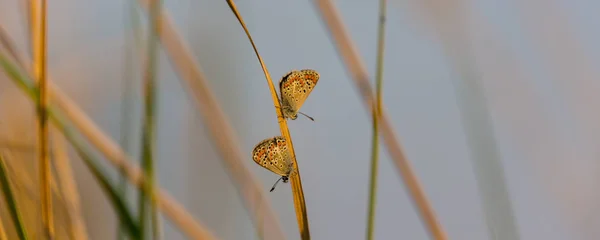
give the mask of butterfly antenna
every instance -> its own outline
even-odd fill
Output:
[[[275,188],[279,181],[280,181],[284,178],[282,177],[278,179],[275,183],[270,190],[270,192],[274,191]]]
[[[309,116],[304,113],[300,112],[297,113],[299,113],[310,119],[311,121],[315,121],[314,120],[313,118]]]

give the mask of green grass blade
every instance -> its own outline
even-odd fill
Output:
[[[155,133],[156,129],[155,125],[156,119],[156,68],[158,60],[157,52],[158,44],[158,37],[160,25],[159,20],[161,5],[161,0],[152,0],[150,3],[150,19],[148,40],[147,59],[145,68],[144,85],[144,105],[145,113],[143,122],[142,145],[142,166],[145,176],[148,176],[148,181],[144,182],[139,201],[140,201],[139,224],[142,231],[142,236],[145,235],[145,229],[146,209],[148,204],[150,204],[150,210],[152,226],[153,239],[160,239],[160,229],[159,216],[157,210],[156,203],[152,201],[153,191],[156,180],[154,166]]]
[[[19,239],[23,240],[28,239],[28,235],[19,210],[18,205],[12,190],[8,177],[6,167],[3,156],[0,153],[0,182],[4,198],[6,203],[18,235]]]
[[[98,160],[93,160],[90,154],[83,148],[81,139],[75,141],[72,133],[67,135],[63,125],[62,130],[66,137],[72,144],[80,157],[94,176],[111,202],[119,217],[120,222],[123,223],[124,229],[132,239],[140,239],[140,231],[127,206],[120,194],[116,191],[117,187],[109,181],[107,173],[97,164]]]
[[[385,35],[386,0],[380,0],[378,32],[377,54],[376,73],[376,89],[377,107],[373,111],[372,115],[373,119],[372,123],[373,128],[372,139],[371,168],[370,174],[369,193],[368,213],[366,237],[367,240],[372,240],[374,235],[374,228],[376,205],[376,199],[379,158],[379,115],[381,107],[382,97],[383,67],[384,63]]]
[[[133,0],[125,0],[125,7],[129,12],[127,17],[125,20],[125,39],[124,74],[122,82],[122,105],[120,129],[120,144],[123,149],[131,154],[131,141],[129,137],[132,133],[127,130],[134,129],[130,126],[132,122],[130,113],[134,106],[133,93],[134,85],[134,60],[137,55],[137,36],[133,36],[133,42],[131,39],[129,34],[131,31],[135,35],[140,26],[138,20],[137,3]],[[128,188],[127,190],[128,183],[123,168],[119,169],[119,194],[123,199],[127,199]],[[117,232],[117,239],[123,240],[126,239],[125,227],[123,223],[119,221],[119,228]]]
[[[128,233],[132,239],[140,239],[140,233],[139,228],[122,198],[120,198],[116,190],[116,186],[109,181],[108,174],[101,169],[97,163],[99,161],[94,159],[90,153],[82,146],[83,140],[75,137],[75,131],[67,127],[67,123],[53,107],[47,109],[50,119],[54,124],[64,135],[67,139],[75,148],[86,165],[88,167],[107,195],[117,214],[120,220],[124,222]],[[4,53],[0,51],[0,65],[8,77],[13,80],[18,87],[33,101],[37,103],[39,95],[37,94],[38,90],[33,83],[30,77],[24,74],[8,60]]]

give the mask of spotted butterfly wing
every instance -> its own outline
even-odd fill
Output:
[[[280,81],[279,86],[280,88],[282,107],[284,117],[292,119],[292,120],[297,118],[297,113],[318,82],[320,76],[316,71],[309,69],[303,69],[302,71],[294,70],[285,75]]]
[[[291,159],[286,142],[285,138],[281,136],[276,136],[276,137],[265,139],[263,140],[255,146],[252,152],[253,160],[259,165],[281,176],[289,176],[292,169],[292,163]]]

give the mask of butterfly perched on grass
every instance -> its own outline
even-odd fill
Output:
[[[252,152],[253,160],[259,165],[281,176],[275,183],[270,191],[271,193],[277,184],[281,179],[284,183],[287,183],[290,175],[293,171],[293,163],[291,159],[291,155],[288,149],[285,138],[281,136],[275,136],[277,137],[268,138],[263,140],[255,146]]]
[[[283,76],[279,83],[281,98],[281,108],[283,117],[294,120],[297,118],[297,114],[299,113],[314,121],[313,118],[299,111],[299,110],[307,98],[318,82],[320,76],[315,70],[307,69],[301,70],[293,70]]]

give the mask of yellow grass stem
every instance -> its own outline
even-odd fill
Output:
[[[38,99],[39,103],[37,110],[38,114],[38,131],[39,149],[38,156],[40,183],[40,190],[43,228],[43,232],[46,239],[54,239],[54,227],[52,209],[52,198],[50,186],[51,176],[51,165],[49,155],[49,138],[48,117],[45,109],[48,104],[47,83],[46,77],[47,69],[46,63],[47,43],[47,19],[46,15],[47,11],[47,0],[31,0],[30,5],[31,29],[33,56],[34,76],[38,83],[39,95]]]
[[[282,115],[281,108],[278,96],[272,80],[264,63],[258,52],[258,51],[244,22],[236,7],[235,3],[231,0],[226,0],[244,30],[254,50],[259,61],[267,81],[272,97],[281,133],[286,139],[289,148],[295,171],[295,174],[290,175],[290,181],[292,189],[295,210],[297,218],[297,222],[302,240],[310,239],[308,219],[304,195],[301,181],[299,168],[297,162],[293,145],[286,120]]]
[[[376,66],[376,74],[375,78],[376,82],[376,90],[377,106],[372,111],[372,127],[373,125],[372,142],[371,169],[369,187],[369,194],[368,213],[366,237],[367,240],[372,240],[374,235],[376,204],[377,183],[379,156],[379,112],[381,112],[382,98],[383,71],[384,63],[385,36],[386,4],[387,0],[380,0],[379,18],[378,25],[377,61]]]
[[[352,42],[337,10],[330,0],[314,0],[315,5],[320,12],[322,19],[329,31],[333,42],[339,54],[354,82],[359,92],[365,106],[371,112],[378,108],[369,80],[368,72],[356,48]],[[381,127],[380,131],[388,151],[398,172],[406,185],[408,192],[412,199],[431,237],[437,240],[446,240],[447,236],[441,225],[420,184],[410,165],[398,140],[394,133],[391,122],[382,105],[379,114]]]

